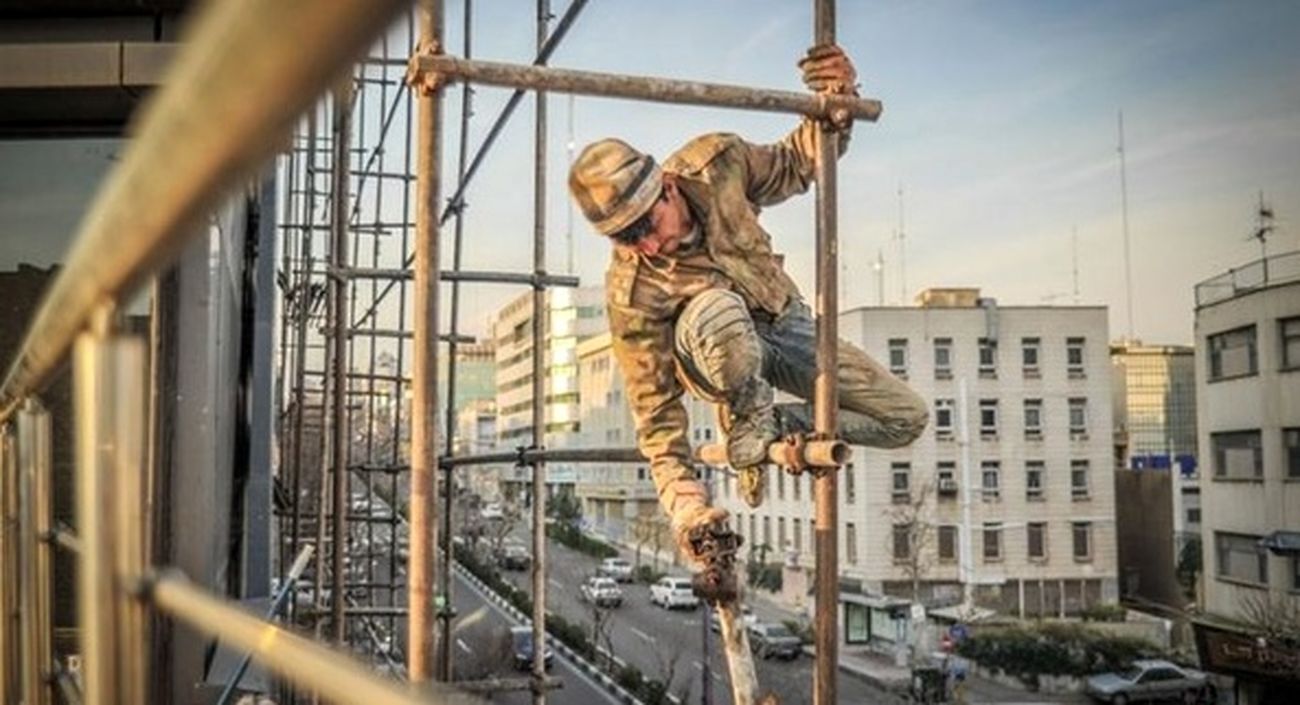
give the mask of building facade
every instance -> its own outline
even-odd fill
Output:
[[[931,421],[923,436],[909,447],[892,450],[855,447],[852,462],[844,467],[839,496],[841,582],[866,594],[900,596],[934,605],[971,602],[1010,614],[1062,615],[1117,597],[1107,317],[1104,307],[1001,307],[972,289],[923,291],[917,307],[859,308],[841,314],[840,333],[905,380],[932,405]],[[813,562],[812,479],[772,472],[764,505],[753,511],[740,500],[732,483],[724,482],[723,501],[734,514],[749,546],[765,553],[756,559],[809,568]]]
[[[1202,618],[1195,627],[1202,661],[1209,670],[1234,676],[1238,704],[1290,702],[1300,687],[1300,291],[1300,255],[1299,251],[1254,262],[1197,285],[1195,321],[1199,448],[1206,467],[1201,476],[1203,565]]]
[[[607,329],[603,287],[574,288],[553,288],[544,292],[544,404],[545,430],[543,445],[548,448],[566,447],[575,443],[580,433],[577,352],[578,341]],[[529,292],[517,297],[491,317],[489,328],[495,347],[495,393],[497,417],[497,449],[511,449],[532,444],[532,404],[533,294]],[[572,492],[577,478],[577,464],[549,462],[546,466],[546,481],[549,494]],[[526,499],[531,487],[531,472],[526,468],[510,468],[502,473],[503,490],[508,498]]]

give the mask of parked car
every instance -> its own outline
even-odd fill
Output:
[[[614,580],[606,577],[591,577],[580,587],[580,598],[599,607],[619,607],[623,600],[623,593]]]
[[[633,570],[632,565],[622,558],[608,558],[603,561],[596,571],[599,576],[610,578],[618,582],[631,582]]]
[[[502,569],[509,570],[528,570],[531,563],[531,555],[525,547],[514,544],[504,546],[499,557],[499,563]]]
[[[695,609],[699,604],[699,598],[694,594],[690,578],[680,577],[664,577],[650,587],[650,600],[652,604],[658,605],[670,610],[676,608]]]
[[[761,658],[766,659],[774,656],[783,659],[795,659],[802,653],[802,641],[783,624],[758,622],[748,627],[751,651]]]
[[[1087,679],[1085,692],[1095,699],[1117,705],[1124,705],[1130,702],[1180,699],[1186,702],[1213,702],[1214,691],[1204,672],[1178,666],[1165,660],[1138,660],[1127,670],[1121,673],[1106,673],[1092,676]]]
[[[510,629],[511,642],[515,668],[519,670],[531,670],[534,656],[534,644],[532,628],[527,626],[517,626]],[[550,668],[553,661],[553,652],[549,646],[544,646],[543,658],[545,668]]]
[[[758,623],[757,617],[748,606],[741,605],[742,626],[747,629]],[[710,611],[710,620],[712,631],[717,632],[721,632],[721,624],[717,608]]]

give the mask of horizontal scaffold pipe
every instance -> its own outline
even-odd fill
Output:
[[[314,0],[233,0],[205,4],[158,90],[141,109],[121,161],[100,188],[80,224],[62,270],[45,295],[0,390],[0,423],[9,419],[23,399],[39,391],[69,351],[75,336],[87,326],[93,312],[105,303],[124,299],[150,276],[174,260],[186,242],[207,232],[202,219],[279,150],[286,147],[295,121],[334,82],[338,80],[407,3],[399,0],[344,0],[324,4]],[[286,41],[286,28],[292,28],[292,41]]]
[[[448,282],[494,283],[570,287],[576,287],[580,285],[579,277],[572,275],[566,275],[500,272],[489,271],[443,270],[440,274],[441,281]],[[408,280],[412,279],[412,269],[349,268],[338,270],[341,276],[360,279],[381,279]]]
[[[337,651],[258,618],[196,587],[177,572],[171,571],[157,575],[146,582],[143,596],[162,612],[220,640],[228,648],[248,652],[264,667],[305,690],[317,692],[328,702],[361,705],[410,705],[440,703],[457,705],[482,702],[475,697],[452,691],[450,687],[422,684],[430,692],[414,693],[405,685],[373,675],[369,667]]]
[[[537,462],[630,462],[645,462],[645,458],[637,448],[586,448],[533,449],[523,448],[518,450],[459,456],[445,456],[439,459],[439,466],[444,467],[496,464],[531,464]]]
[[[591,96],[800,114],[821,118],[846,116],[856,120],[876,121],[883,110],[879,100],[847,96],[829,95],[650,77],[625,75],[463,59],[443,54],[426,54],[418,58],[419,69],[449,80],[463,80],[481,84]]]

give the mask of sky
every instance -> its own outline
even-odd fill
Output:
[[[1259,243],[1250,239],[1260,192],[1278,214],[1278,229],[1267,245],[1270,254],[1300,249],[1300,2],[1263,2],[877,1],[840,0],[837,38],[856,62],[864,95],[884,101],[882,119],[856,126],[850,150],[840,162],[841,309],[880,304],[910,304],[918,291],[931,286],[974,286],[1003,305],[1108,305],[1112,339],[1128,334],[1117,122],[1123,111],[1135,337],[1154,343],[1191,343],[1195,283],[1260,257]],[[636,2],[609,0],[589,3],[550,62],[555,66],[803,91],[795,63],[811,41],[811,2],[737,0]],[[566,184],[571,122],[575,147],[609,135],[619,137],[662,159],[698,133],[729,130],[757,143],[776,141],[798,123],[792,116],[555,95],[549,99],[547,203],[548,267],[558,273],[567,270],[569,233],[583,284],[601,284],[610,249],[569,206]],[[0,143],[0,264],[53,258],[121,146],[112,140],[65,143]],[[531,268],[533,103],[530,97],[504,131],[466,196],[464,268],[521,271]],[[474,58],[527,63],[535,52],[534,3],[494,1],[474,5]],[[764,211],[763,222],[805,295],[813,293],[813,197],[810,193]],[[480,335],[491,312],[522,291],[496,286],[475,286],[464,294],[461,329]],[[472,152],[509,94],[509,90],[478,88],[468,137]],[[449,89],[445,109],[444,174],[455,183],[461,90]],[[462,2],[449,0],[446,43],[452,54],[462,54]],[[402,254],[395,237],[381,244],[381,266],[395,266]],[[371,98],[359,123],[376,130],[380,101]],[[885,261],[883,288],[872,266],[879,256]],[[388,211],[401,200],[386,196]]]

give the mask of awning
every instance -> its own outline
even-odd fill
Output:
[[[1279,530],[1271,533],[1260,540],[1259,545],[1277,555],[1300,555],[1300,532],[1294,531]]]

